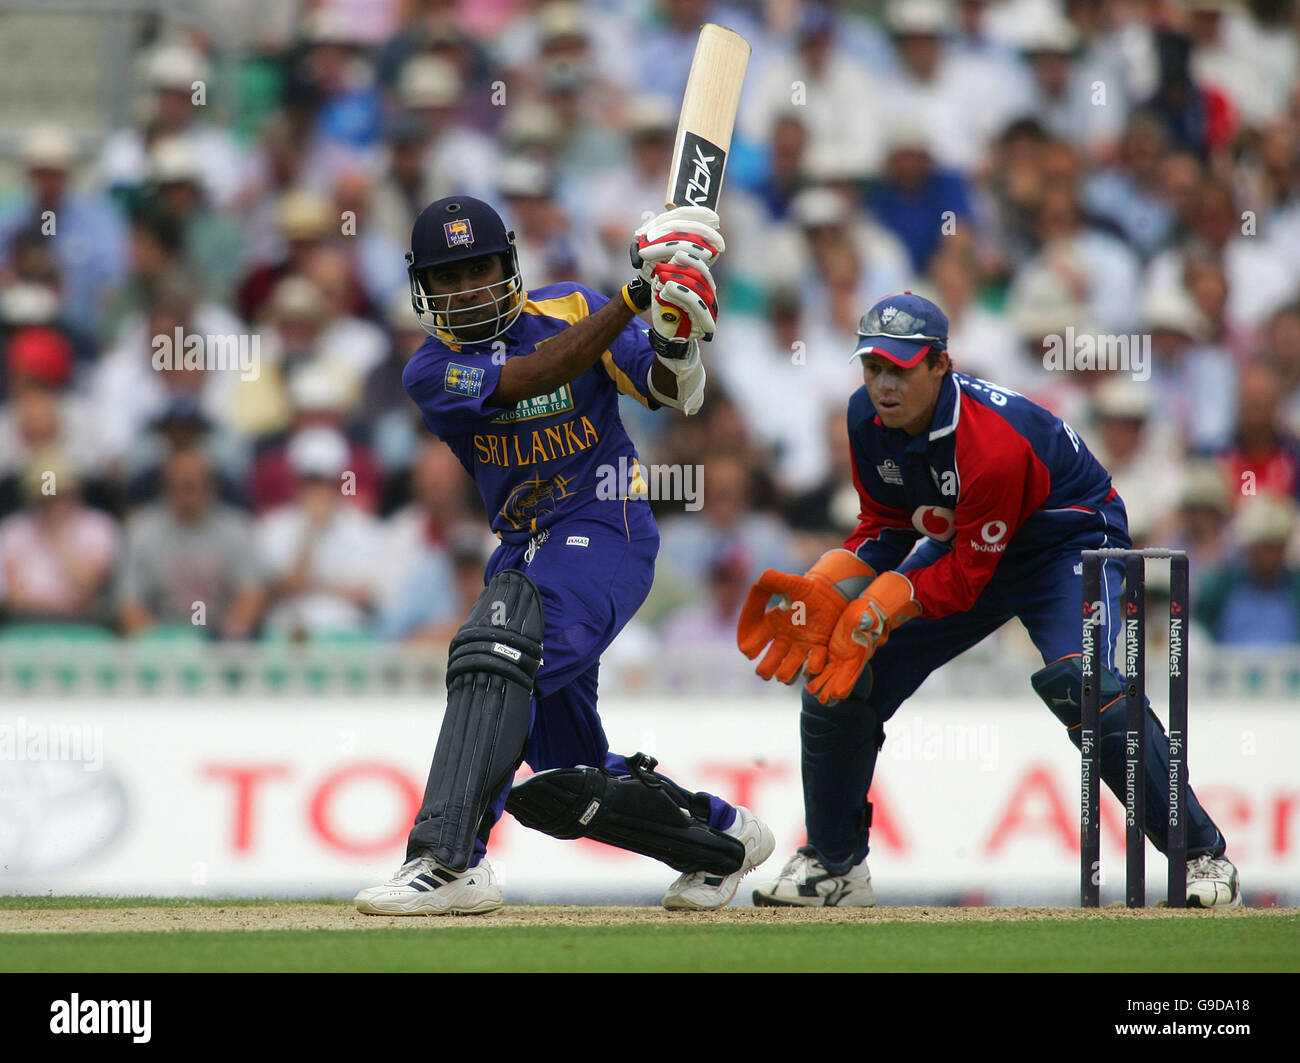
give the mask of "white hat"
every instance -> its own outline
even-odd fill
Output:
[[[320,319],[327,311],[326,300],[318,286],[308,278],[300,275],[291,275],[281,280],[273,290],[270,300],[270,309],[274,315],[299,319]]]
[[[1296,530],[1296,508],[1290,501],[1275,495],[1263,494],[1248,499],[1241,507],[1237,515],[1234,528],[1237,541],[1243,546],[1249,547],[1266,542],[1286,543]]]
[[[1104,383],[1094,400],[1094,406],[1097,416],[1102,419],[1145,420],[1151,412],[1151,400],[1148,390],[1141,383],[1125,378],[1116,378]]]
[[[1150,330],[1165,330],[1175,332],[1196,340],[1203,339],[1207,332],[1206,318],[1185,288],[1180,285],[1176,287],[1168,286],[1158,286],[1149,292],[1142,305],[1141,314],[1144,327]]]
[[[845,223],[847,212],[845,204],[840,195],[831,189],[820,187],[810,187],[800,192],[794,197],[790,208],[791,214],[798,225],[805,228],[816,227],[838,226]]]
[[[350,398],[348,382],[338,373],[318,364],[307,364],[290,377],[288,391],[292,404],[297,411],[322,411],[343,412],[348,407]],[[410,304],[408,295],[407,306],[409,312]]]
[[[156,183],[183,182],[198,182],[202,175],[202,163],[197,147],[188,137],[179,136],[166,138],[157,142],[150,152],[150,176]]]
[[[507,160],[501,167],[498,178],[498,188],[503,196],[512,197],[545,198],[551,194],[552,184],[548,168],[538,160],[524,156],[515,156]]]
[[[418,56],[404,64],[399,81],[399,94],[403,105],[414,108],[446,107],[457,104],[462,92],[462,82],[459,72],[453,64],[446,60],[430,56]]]
[[[891,0],[885,11],[886,26],[894,35],[942,35],[953,23],[953,16],[949,5],[943,0]]]
[[[194,82],[207,80],[208,66],[202,55],[186,45],[175,43],[167,43],[154,48],[146,57],[143,65],[145,78],[150,87],[156,90],[169,90],[191,92]]]
[[[75,141],[63,126],[45,124],[32,127],[23,139],[20,153],[22,162],[30,169],[44,169],[67,170],[71,168],[77,154]]]
[[[331,428],[318,426],[304,429],[294,434],[289,443],[287,453],[290,465],[300,477],[336,478],[346,469],[349,456],[349,448],[343,433]]]

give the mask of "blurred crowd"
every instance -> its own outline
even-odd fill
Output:
[[[699,23],[716,20],[743,33],[754,48],[720,211],[728,248],[720,266],[721,328],[705,352],[710,391],[700,416],[624,408],[643,463],[703,467],[702,509],[657,501],[663,539],[656,586],[629,639],[733,654],[735,617],[750,582],[765,566],[801,570],[857,523],[843,408],[861,379],[849,358],[859,317],[880,296],[907,288],[932,296],[949,314],[955,367],[1025,393],[1067,419],[1112,473],[1138,543],[1189,549],[1201,636],[1226,644],[1300,645],[1300,65],[1293,0],[891,0],[881,3],[642,0],[211,0],[223,44],[197,25],[154,19],[136,48],[134,121],[89,140],[41,123],[21,132],[12,182],[0,192],[0,638],[57,630],[164,637],[446,641],[478,593],[491,537],[470,480],[401,392],[400,369],[425,337],[411,308],[404,259],[415,214],[432,199],[460,191],[492,201],[515,232],[526,287],[573,279],[610,293],[627,279],[630,232],[661,207],[678,107]],[[1127,351],[1123,365],[1049,364],[1044,353],[1064,336]]]

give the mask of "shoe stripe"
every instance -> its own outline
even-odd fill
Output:
[[[430,891],[430,887],[425,885],[418,879],[412,879],[409,885],[418,890],[424,892]]]
[[[446,884],[454,881],[457,876],[456,873],[443,868],[435,868],[430,874],[439,879],[441,884]]]
[[[427,891],[434,890],[445,884],[444,880],[434,878],[430,874],[426,873],[412,880],[412,885],[418,885],[422,890]]]

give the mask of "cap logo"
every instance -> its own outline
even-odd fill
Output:
[[[890,306],[881,311],[880,315],[881,323],[888,324],[897,313],[897,308],[893,306]]]
[[[446,242],[448,248],[459,246],[469,245],[474,242],[474,238],[471,225],[468,219],[459,219],[443,223]]]

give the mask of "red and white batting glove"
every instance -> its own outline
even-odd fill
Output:
[[[651,275],[652,297],[650,307],[652,328],[666,340],[685,341],[695,339],[710,340],[716,329],[718,306],[715,284],[707,263],[684,250],[678,250],[670,260],[654,266]]]
[[[685,251],[711,266],[725,249],[725,243],[718,229],[719,221],[717,214],[709,208],[689,206],[677,208],[662,213],[636,230],[630,252],[633,266],[645,280],[651,281],[654,266],[671,260],[679,251]]]

